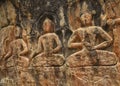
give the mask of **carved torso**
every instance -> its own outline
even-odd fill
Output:
[[[58,39],[56,43],[56,39],[58,38],[56,34],[54,33],[48,33],[43,35],[40,37],[40,38],[42,46],[43,49],[42,49],[44,52],[48,52],[54,49],[55,46],[58,41],[59,43],[59,41]]]
[[[11,42],[10,46],[12,51],[12,55],[17,55],[15,54],[19,55],[19,54],[23,49],[23,39],[16,39],[18,40],[13,40],[15,41]]]
[[[83,41],[83,40],[89,42],[92,46],[96,46],[94,45],[98,44],[97,41],[98,38],[96,37],[101,34],[100,33],[98,30],[99,27],[97,26],[89,26],[91,27],[80,28],[74,32],[75,34],[73,35],[78,35],[79,37],[78,38],[82,39],[80,40]],[[77,38],[75,39],[79,40]]]

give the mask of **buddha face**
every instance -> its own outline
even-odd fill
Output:
[[[85,13],[81,15],[81,21],[82,25],[87,26],[91,25],[92,23],[92,15],[89,13]]]
[[[45,33],[53,32],[54,28],[54,25],[52,21],[48,19],[45,19],[44,23],[43,24],[43,29]]]
[[[21,31],[20,28],[15,28],[14,33],[16,38],[20,38]]]
[[[16,25],[16,21],[17,15],[15,9],[10,9],[9,12],[10,12],[8,17],[8,21],[9,20],[11,25]]]

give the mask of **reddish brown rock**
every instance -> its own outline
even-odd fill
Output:
[[[112,67],[108,66],[102,66],[104,67],[98,66],[100,67],[96,66],[90,66],[92,67],[88,66],[90,67],[85,67],[71,68],[67,69],[69,70],[68,77],[67,76],[68,80],[69,85],[67,86],[71,85],[70,86],[76,85],[74,86],[120,86],[120,81],[119,83],[120,78],[118,77],[119,73],[117,68],[116,70],[116,66],[110,66]]]
[[[34,0],[0,0],[0,86],[120,86],[120,64],[119,60],[120,56],[120,39],[119,35],[120,31],[119,27],[120,25],[120,10],[119,12],[120,4],[120,0]]]
[[[91,57],[88,55],[82,55],[82,53],[80,54],[81,56],[78,55],[77,57],[72,57],[72,56],[68,58],[67,59],[66,64],[70,67],[76,67],[91,66],[96,66],[94,65],[99,66],[107,66],[116,65],[118,61],[117,57],[114,53],[105,51],[98,51],[100,50],[96,51],[97,52],[97,56]]]

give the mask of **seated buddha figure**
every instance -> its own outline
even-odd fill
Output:
[[[33,63],[35,63],[34,67],[35,66],[59,66],[63,64],[64,60],[64,58],[62,54],[59,54],[59,52],[62,47],[61,42],[59,38],[54,32],[55,26],[54,24],[50,19],[46,18],[43,23],[43,33],[44,31],[43,35],[40,36],[38,40],[38,47],[37,51],[38,55],[37,54],[33,60]]]
[[[113,40],[108,33],[104,31],[101,27],[97,26],[93,26],[92,23],[92,14],[88,12],[85,13],[81,15],[81,20],[82,26],[76,30],[74,31],[73,32],[73,33],[68,41],[68,47],[74,49],[78,50],[77,51],[69,56],[68,57],[66,63],[68,66],[73,67],[83,66],[98,65],[111,65],[116,64],[117,61],[115,53],[105,50],[102,50],[105,48],[109,46]],[[99,38],[103,39],[101,41],[103,42],[98,41]]]

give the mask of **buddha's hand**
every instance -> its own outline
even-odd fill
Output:
[[[52,56],[52,55],[54,51],[52,50],[48,52],[48,56]]]
[[[87,47],[92,47],[92,45],[88,42],[83,42],[83,45]]]
[[[90,51],[98,49],[97,48],[97,47],[92,45],[92,44],[88,42],[84,42],[83,45],[84,46]]]
[[[48,56],[52,56],[53,52],[54,51],[48,51],[50,52],[45,52],[44,51],[43,56],[48,57]]]
[[[102,20],[101,22],[101,26],[105,26],[107,22],[106,20]]]
[[[108,25],[114,25],[115,23],[116,22],[112,19],[108,19],[107,22]]]

